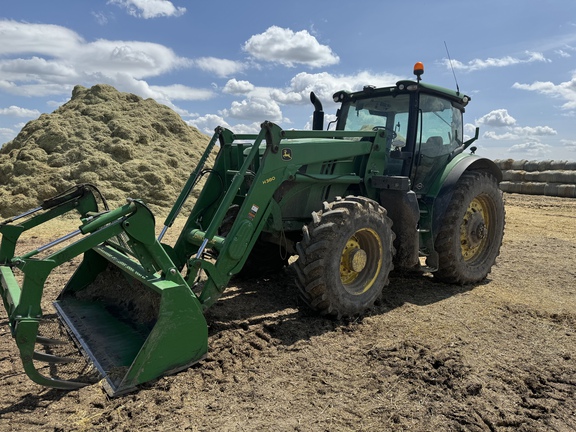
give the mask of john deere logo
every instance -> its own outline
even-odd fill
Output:
[[[287,161],[291,160],[292,158],[292,153],[291,149],[287,148],[286,148],[282,150],[282,160]]]

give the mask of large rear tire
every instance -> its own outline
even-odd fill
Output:
[[[443,219],[440,231],[435,242],[435,248],[439,256],[439,269],[434,274],[435,278],[444,282],[460,284],[467,284],[479,282],[487,277],[499,254],[504,232],[505,220],[505,211],[502,195],[495,177],[489,173],[479,171],[465,172],[460,179]]]
[[[388,284],[388,276],[393,267],[392,261],[394,252],[393,243],[392,221],[387,216],[386,210],[375,201],[362,197],[349,196],[345,198],[338,198],[332,203],[325,202],[323,210],[313,213],[313,221],[303,228],[303,241],[297,244],[299,257],[295,264],[301,296],[306,303],[319,313],[339,318],[357,316],[367,311],[381,294],[383,287]]]

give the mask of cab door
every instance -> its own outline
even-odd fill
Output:
[[[419,97],[418,120],[415,147],[415,161],[412,179],[413,189],[418,194],[426,194],[435,179],[442,171],[449,159],[451,152],[461,144],[463,130],[462,121],[462,112],[448,100],[432,95],[421,93]]]

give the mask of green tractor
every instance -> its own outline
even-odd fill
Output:
[[[485,279],[499,254],[504,228],[504,204],[498,185],[502,173],[492,161],[464,151],[478,138],[478,128],[475,137],[464,141],[462,115],[470,98],[464,94],[421,82],[422,64],[415,65],[416,80],[399,81],[395,86],[380,88],[368,86],[357,92],[339,91],[333,98],[340,105],[333,130],[324,130],[323,106],[312,92],[313,130],[284,130],[272,123],[264,121],[259,134],[236,134],[226,128],[217,128],[202,157],[175,202],[157,238],[153,214],[143,202],[130,198],[125,206],[112,210],[99,208],[98,195],[90,185],[80,185],[42,203],[40,207],[0,223],[0,291],[25,372],[35,383],[68,390],[87,384],[79,379],[65,379],[38,365],[66,363],[69,357],[54,354],[63,341],[40,330],[46,318],[41,306],[44,283],[53,269],[83,254],[82,262],[54,302],[57,317],[79,351],[93,364],[110,396],[133,390],[139,384],[186,368],[205,357],[208,347],[208,333],[204,313],[222,295],[232,277],[239,274],[254,276],[283,268],[292,256],[300,294],[308,305],[321,314],[338,318],[359,316],[371,308],[389,282],[390,271],[431,272],[438,281],[457,284],[473,284]],[[72,210],[81,214],[79,229],[24,255],[14,255],[20,236],[29,229]],[[167,229],[171,227],[188,197],[201,180],[205,181],[177,241],[172,245],[161,243]],[[219,150],[213,167],[205,168],[208,157],[218,144]]]

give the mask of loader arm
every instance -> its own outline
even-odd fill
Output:
[[[240,271],[277,203],[275,197],[279,188],[287,181],[300,186],[316,182],[325,185],[341,184],[347,187],[351,184],[367,184],[367,178],[382,171],[366,168],[383,164],[385,156],[385,133],[378,131],[360,132],[328,131],[285,131],[273,123],[265,122],[259,135],[235,135],[225,129],[217,131],[221,136],[221,148],[212,171],[174,248],[176,262],[188,265],[187,283],[194,287],[200,271],[204,271],[208,277],[203,286],[199,298],[203,308],[208,308],[220,297],[232,276]],[[354,157],[370,155],[362,173],[351,170],[330,174],[304,172],[303,167],[323,163],[327,155],[336,160],[342,160],[352,168]],[[239,205],[239,211],[233,224],[224,238],[218,234],[226,213],[232,204]],[[206,259],[204,254],[208,247],[217,251],[217,260]],[[358,141],[359,136],[369,138],[365,141]],[[251,144],[234,142],[252,140]],[[302,216],[309,219],[312,214],[308,213]]]

